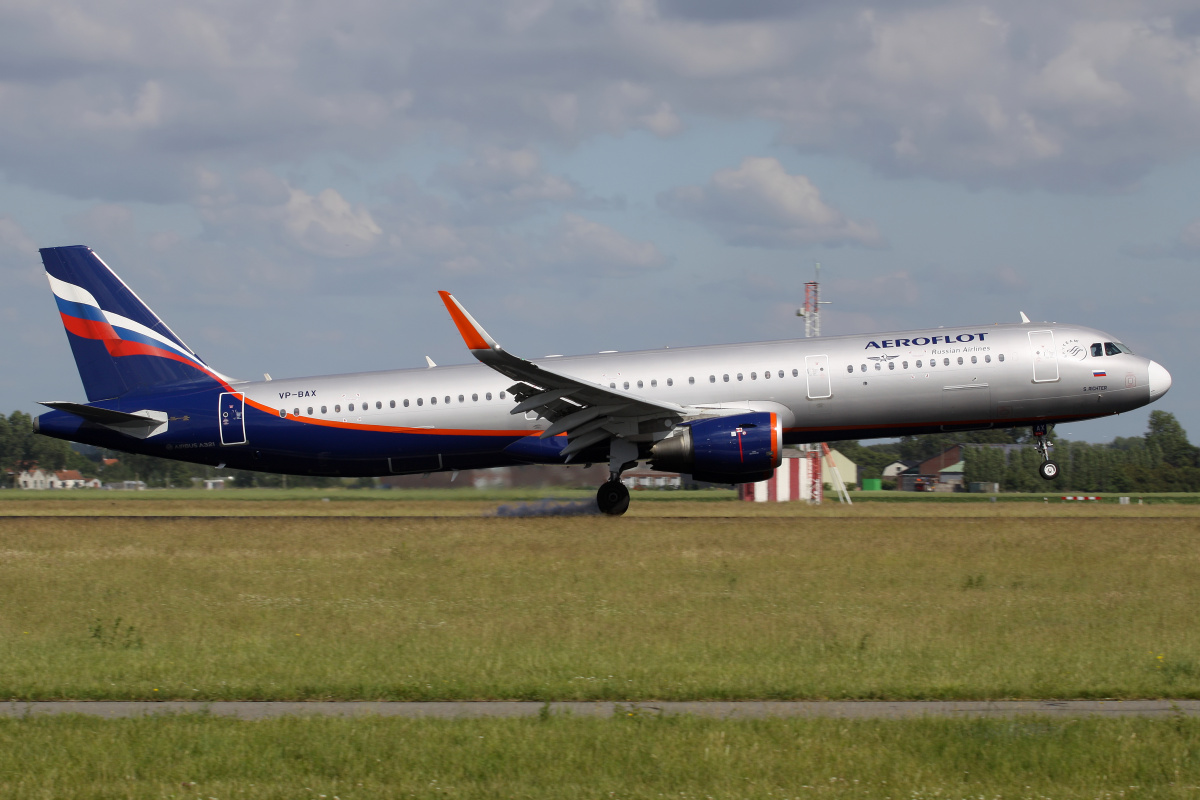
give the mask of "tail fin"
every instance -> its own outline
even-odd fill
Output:
[[[40,249],[42,258],[88,399],[93,402],[164,386],[200,382],[228,386],[228,379],[211,369],[117,277],[101,259],[84,245]]]

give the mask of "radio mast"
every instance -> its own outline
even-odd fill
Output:
[[[841,503],[853,504],[826,442],[805,445],[805,453],[810,465],[810,495],[812,504],[821,504],[823,497],[823,483],[821,471],[821,458],[823,454],[830,466],[833,478],[832,483]],[[819,300],[819,284],[820,264],[816,261],[814,281],[805,282],[805,298],[803,307],[796,311],[796,315],[805,319],[805,338],[815,338],[820,336],[820,306],[832,302]]]

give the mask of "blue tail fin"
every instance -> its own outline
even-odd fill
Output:
[[[185,344],[85,245],[40,249],[42,258],[88,399],[93,402],[166,386],[200,382],[226,386],[229,380],[212,370]]]

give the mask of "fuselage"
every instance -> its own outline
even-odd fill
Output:
[[[534,359],[533,363],[565,375],[643,398],[701,408],[778,412],[788,444],[1077,421],[1129,411],[1150,403],[1169,388],[1171,378],[1161,366],[1127,351],[1115,337],[1097,330],[1066,324],[1022,323]],[[82,442],[202,463],[293,474],[372,476],[536,463],[561,463],[565,436],[539,437],[550,423],[533,412],[512,415],[511,381],[482,363],[469,365],[229,383],[215,391],[209,384],[138,393],[94,405],[130,413],[153,411],[167,415],[166,425],[139,439],[58,410],[39,417],[40,432]],[[575,455],[574,462],[608,460],[606,443]],[[638,446],[645,451],[656,437],[644,436]]]

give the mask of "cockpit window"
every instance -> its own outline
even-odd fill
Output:
[[[1100,343],[1093,343],[1090,347],[1090,353],[1092,357],[1100,357],[1104,355],[1103,345]]]
[[[1131,349],[1119,342],[1105,342],[1105,354],[1110,356],[1123,353],[1128,354],[1132,354]]]

